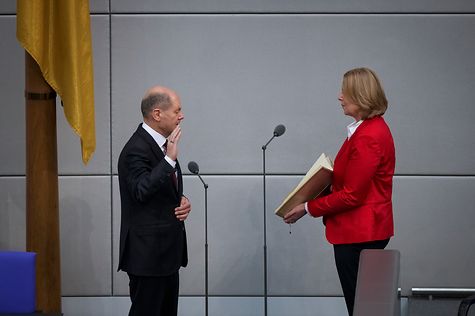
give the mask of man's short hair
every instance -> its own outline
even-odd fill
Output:
[[[152,93],[143,99],[141,103],[141,110],[143,117],[148,117],[152,110],[156,108],[160,108],[161,110],[165,110],[169,108],[171,105],[171,100],[170,96],[166,93]]]

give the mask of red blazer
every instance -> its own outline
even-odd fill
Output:
[[[333,244],[342,244],[355,243],[387,239],[394,235],[394,230],[392,208],[392,188],[395,165],[395,151],[393,139],[388,126],[380,115],[363,121],[349,140],[345,140],[335,159],[331,194],[309,201],[307,206],[310,214],[315,217],[323,216],[323,220],[326,227],[326,236],[328,241]]]

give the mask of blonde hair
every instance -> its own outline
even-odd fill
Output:
[[[360,107],[363,120],[365,119],[384,114],[388,106],[388,102],[385,95],[383,88],[375,72],[368,68],[356,68],[346,72],[343,77],[342,88],[342,94],[352,102]]]

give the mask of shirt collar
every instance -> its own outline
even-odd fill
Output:
[[[162,149],[166,141],[166,138],[162,135],[156,131],[144,122],[143,122],[142,126],[144,130],[148,132],[159,146],[161,147]]]
[[[353,122],[347,126],[348,138],[349,139],[355,133],[356,129],[360,126],[363,121],[364,120],[361,120]]]

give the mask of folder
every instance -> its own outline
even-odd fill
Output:
[[[331,185],[333,170],[333,163],[329,157],[326,154],[322,153],[297,186],[288,194],[279,207],[275,210],[275,214],[281,217],[283,217],[292,209],[299,204],[306,202],[319,196],[325,189]]]

